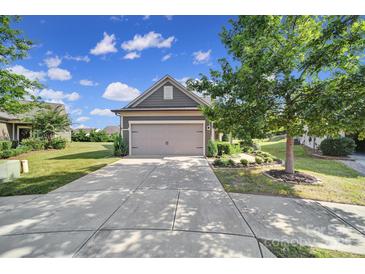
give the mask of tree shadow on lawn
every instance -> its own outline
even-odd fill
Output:
[[[50,174],[51,175],[32,177],[22,177],[12,182],[0,184],[0,196],[26,195],[31,194],[45,194],[58,188],[86,175],[107,165],[107,163],[103,164],[98,164],[84,168],[82,170],[70,172],[58,172]]]

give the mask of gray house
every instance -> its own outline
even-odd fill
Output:
[[[124,108],[112,111],[120,117],[120,130],[124,139],[129,144],[129,155],[206,155],[207,147],[208,140],[214,138],[214,132],[211,124],[205,119],[199,107],[202,105],[210,105],[208,101],[188,90],[176,80],[169,76],[165,76],[138,97],[132,101]]]

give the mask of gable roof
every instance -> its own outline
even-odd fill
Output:
[[[166,75],[158,81],[143,93],[133,100],[122,109],[132,108],[137,106],[155,92],[168,81],[172,83],[174,85],[183,93],[189,97],[200,105],[211,105],[207,101],[190,91],[184,86],[172,77],[170,75]]]
[[[62,114],[66,114],[67,113],[64,105],[63,104],[53,103],[39,102],[41,103],[39,107],[37,106],[33,107],[32,109],[27,112],[19,114],[11,114],[7,112],[0,111],[0,119],[3,120],[11,122],[21,121],[26,118],[32,118],[40,111],[46,107],[48,107],[52,109],[59,109]]]

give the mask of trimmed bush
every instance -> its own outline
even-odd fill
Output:
[[[228,159],[227,164],[227,165],[231,166],[235,166],[236,164],[232,159]]]
[[[236,153],[240,153],[241,152],[241,148],[240,148],[239,144],[231,144],[228,142],[217,142],[217,148],[218,152],[216,153],[220,156],[225,155],[231,155]]]
[[[261,157],[260,156],[256,156],[255,158],[255,162],[258,164],[262,164],[264,161],[265,160]]]
[[[50,143],[48,145],[49,148],[58,149],[64,149],[66,147],[67,141],[65,138],[59,137],[54,137],[56,138],[51,139]]]
[[[11,149],[6,149],[8,150],[4,150],[0,151],[0,156],[1,156],[0,158],[5,159],[10,158],[8,157],[12,157],[12,153],[13,153]]]
[[[8,150],[12,148],[12,142],[10,141],[0,141],[0,151],[3,150]]]
[[[249,165],[249,161],[246,159],[241,159],[240,162],[243,166],[248,166]]]
[[[269,157],[265,157],[267,158],[264,158],[264,162],[267,163],[272,163],[274,161],[273,158]]]
[[[220,166],[218,167],[223,166],[226,164],[220,159],[216,159],[213,161],[213,165],[216,166]]]
[[[128,155],[128,146],[127,144],[122,137],[120,133],[115,139],[114,142],[114,155],[117,156],[124,156]]]
[[[30,138],[22,140],[21,145],[23,145],[32,148],[32,150],[41,150],[45,149],[46,143],[45,141],[39,138]]]
[[[217,144],[211,140],[209,140],[208,143],[208,147],[207,156],[209,157],[213,157],[217,156],[218,152]]]
[[[323,155],[332,156],[346,156],[354,152],[355,148],[356,148],[356,144],[353,139],[346,137],[342,137],[338,138],[328,138],[322,141],[319,147],[323,154]]]

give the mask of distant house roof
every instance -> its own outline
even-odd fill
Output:
[[[27,118],[31,118],[35,116],[37,112],[41,111],[45,108],[49,108],[54,109],[58,108],[61,112],[63,114],[67,114],[65,107],[63,104],[50,103],[42,102],[40,107],[35,107],[30,110],[30,111],[20,114],[11,114],[6,112],[0,111],[0,120],[4,120],[10,122],[19,122]]]
[[[106,126],[103,130],[108,134],[119,133],[119,126]]]
[[[97,130],[95,131],[99,130],[95,128],[75,128],[77,129],[72,129],[73,132],[78,132],[82,130],[83,131],[87,133],[89,133],[93,130]]]

